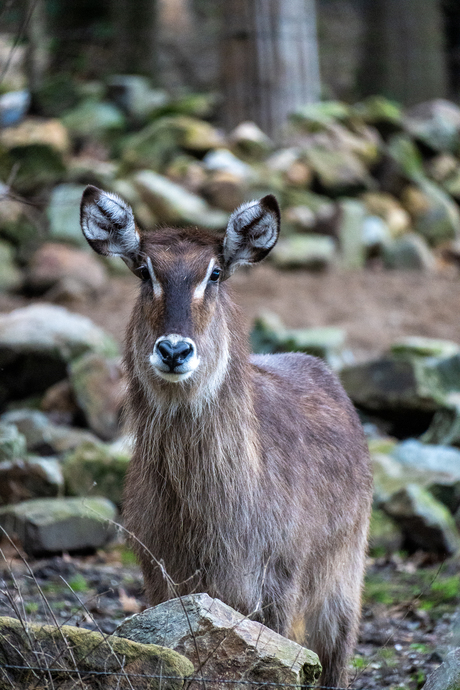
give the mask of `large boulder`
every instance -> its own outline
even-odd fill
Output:
[[[320,676],[321,668],[317,655],[260,624],[245,617],[217,599],[213,599],[206,594],[196,594],[168,601],[133,617],[124,622],[116,631],[117,636],[146,644],[164,644],[190,659],[205,677],[217,681],[206,686],[216,689],[223,686],[216,679],[228,682],[243,678],[248,682],[277,684],[314,685]]]
[[[404,116],[404,125],[409,134],[434,151],[458,153],[460,145],[460,108],[455,104],[443,99],[437,99],[416,105],[409,109]]]
[[[460,537],[453,517],[446,507],[438,501],[424,488],[416,484],[409,484],[382,503],[382,508],[387,515],[397,522],[403,532],[405,540],[405,546],[411,550],[421,549],[447,555],[457,554],[460,549]]]
[[[113,524],[116,514],[116,507],[106,498],[42,498],[24,501],[15,505],[10,505],[0,508],[0,525],[11,538],[18,537],[27,555],[36,556],[52,553],[93,550],[103,547],[113,538],[115,531]]]
[[[118,355],[118,348],[112,338],[85,317],[70,312],[62,307],[46,304],[35,304],[0,316],[0,365],[2,369],[2,378],[0,386],[0,404],[7,399],[16,399],[45,391],[49,386],[65,378],[68,363],[87,352],[96,352],[110,357]]]
[[[383,257],[385,266],[390,269],[409,270],[418,270],[426,272],[432,272],[436,270],[436,260],[425,239],[414,232],[408,232],[391,243],[388,243],[383,250]]]
[[[156,645],[146,645],[71,626],[53,626],[27,622],[27,626],[17,619],[2,617],[0,621],[0,665],[2,669],[2,687],[30,690],[32,686],[38,684],[40,688],[70,688],[77,684],[81,689],[110,688],[145,690],[179,690],[187,685],[186,677],[193,674],[194,668],[190,661],[172,650]]]
[[[126,452],[114,450],[109,446],[98,443],[84,443],[64,458],[63,470],[67,494],[79,496],[87,496],[96,493],[107,498],[117,505],[121,506],[125,476],[131,456]]]
[[[403,194],[402,201],[406,208],[413,218],[414,229],[428,241],[430,245],[436,246],[447,241],[457,239],[460,235],[460,214],[457,204],[439,187],[434,183],[425,179],[420,179],[417,186],[408,187]]]
[[[112,134],[121,132],[125,127],[125,118],[123,114],[114,104],[101,102],[95,99],[87,99],[71,110],[67,111],[61,118],[63,123],[73,137],[80,138],[105,139]]]
[[[456,648],[447,654],[442,664],[427,677],[423,690],[458,690],[460,687],[460,648]]]
[[[283,269],[293,269],[304,268],[310,270],[324,270],[332,265],[336,257],[336,249],[334,240],[330,237],[313,234],[303,234],[289,237],[284,237],[279,240],[270,254],[270,261],[277,267]]]
[[[26,444],[26,440],[23,434],[13,425],[2,419],[0,426],[0,463],[13,461],[17,459],[23,459],[26,455],[27,451]]]
[[[119,359],[109,359],[94,353],[89,353],[71,363],[69,372],[71,385],[78,405],[83,414],[90,429],[104,440],[111,440],[119,434],[119,422],[124,386],[124,382]]]

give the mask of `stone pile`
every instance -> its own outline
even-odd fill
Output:
[[[62,275],[71,258],[62,242],[86,249],[79,227],[78,205],[84,185],[90,183],[121,195],[132,205],[140,224],[148,229],[158,223],[202,226],[221,232],[231,211],[242,202],[269,192],[276,193],[282,208],[282,238],[269,259],[281,268],[323,269],[335,263],[353,269],[375,260],[386,267],[432,271],[459,265],[460,249],[460,107],[438,99],[406,110],[379,97],[351,106],[333,101],[306,106],[293,114],[282,145],[276,145],[252,122],[243,123],[230,133],[223,132],[201,117],[212,114],[212,98],[193,95],[174,101],[163,91],[152,89],[145,78],[113,75],[107,83],[81,86],[63,112],[55,103],[53,118],[18,117],[0,130],[0,290],[25,290],[61,302],[100,292],[105,276],[103,265],[90,271],[74,269]],[[73,253],[81,266],[99,261]],[[29,197],[33,204],[21,203]]]

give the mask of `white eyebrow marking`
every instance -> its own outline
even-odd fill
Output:
[[[155,274],[153,269],[152,262],[149,256],[146,261],[149,272],[151,279],[154,296],[158,298],[162,296],[163,292],[162,287]]]
[[[201,299],[203,296],[210,276],[213,270],[215,264],[215,260],[216,259],[212,258],[209,263],[206,274],[204,278],[197,286],[193,294],[193,299]]]

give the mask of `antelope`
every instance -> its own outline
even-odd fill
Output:
[[[227,280],[238,266],[260,262],[277,243],[281,215],[274,195],[241,205],[230,217],[224,238],[196,228],[139,230],[131,208],[117,196],[88,185],[81,200],[81,226],[87,240],[96,253],[120,257],[140,280],[139,295],[127,330],[125,356],[128,385],[127,404],[129,422],[134,439],[134,450],[126,480],[123,511],[126,528],[135,535],[134,548],[141,565],[149,604],[156,605],[179,594],[203,591],[316,651],[323,666],[322,685],[344,685],[347,681],[346,663],[356,641],[372,491],[372,481],[367,447],[357,414],[335,375],[319,359],[301,353],[250,356],[242,319],[232,299]],[[177,585],[172,592],[164,571]]]

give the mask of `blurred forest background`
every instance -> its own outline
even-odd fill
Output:
[[[59,620],[112,633],[121,619],[145,607],[140,573],[123,541],[87,515],[87,497],[110,519],[118,519],[123,481],[131,450],[120,423],[123,333],[136,296],[137,280],[123,264],[91,254],[79,226],[79,202],[87,183],[118,194],[131,203],[140,227],[199,225],[222,234],[230,213],[241,203],[268,193],[276,194],[282,210],[282,237],[263,265],[232,276],[233,290],[246,318],[253,349],[259,352],[301,351],[323,357],[338,373],[362,418],[372,457],[375,487],[369,559],[360,638],[352,664],[354,689],[422,688],[426,678],[460,642],[460,212],[460,2],[454,0],[0,0],[0,526],[8,530],[2,573],[7,586],[0,593],[0,614],[53,622],[50,610]],[[33,578],[25,578],[27,558],[32,564]],[[45,588],[49,603],[45,605],[37,587]]]

